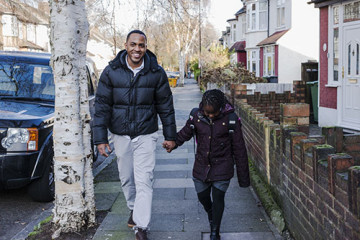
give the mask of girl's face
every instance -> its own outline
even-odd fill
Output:
[[[220,109],[216,110],[212,107],[214,106],[209,105],[205,105],[204,104],[203,109],[205,116],[209,118],[209,119],[213,119],[219,115],[220,113]]]

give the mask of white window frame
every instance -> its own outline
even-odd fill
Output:
[[[251,72],[255,73],[255,74],[258,78],[259,74],[259,49],[248,49],[247,52],[247,69]],[[255,62],[255,70],[254,72],[253,65]]]
[[[246,9],[247,20],[247,31],[249,32],[253,31],[266,30],[267,28],[267,17],[268,11],[267,6],[264,10],[260,10],[260,2],[262,3],[266,3],[266,7],[267,5],[267,1],[269,0],[260,0],[260,1],[249,3],[246,5],[247,11]],[[264,14],[265,15],[264,20],[263,18],[264,23],[260,24],[260,14]],[[262,28],[259,27],[263,24]]]
[[[342,34],[341,32],[343,28],[343,7],[341,4],[333,5],[329,8],[328,20],[329,24],[328,41],[328,66],[332,66],[328,68],[328,82],[327,86],[340,86],[342,82],[342,58],[341,53],[342,43],[341,45],[342,39]],[[334,68],[334,48],[335,50],[334,41],[334,29],[338,28],[338,48],[337,46],[338,51],[338,77],[336,81],[335,79]],[[337,24],[334,24],[334,8],[338,8],[338,14],[339,18]],[[322,50],[324,50],[324,46],[321,46]]]
[[[263,76],[266,77],[275,76],[275,45],[268,45],[263,47]],[[271,68],[269,72],[268,70],[268,64],[269,64],[268,60],[269,56],[271,60],[270,59]],[[266,50],[270,50],[269,52]]]
[[[286,10],[285,5],[286,0],[276,0],[277,2],[276,4],[277,8],[276,12],[277,16],[277,28],[281,28],[285,27],[286,22],[285,19]]]

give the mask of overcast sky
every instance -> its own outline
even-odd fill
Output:
[[[226,26],[229,26],[226,20],[230,19],[235,17],[235,13],[239,10],[240,10],[243,5],[241,1],[242,0],[211,0],[211,7],[209,15],[208,13],[209,22],[211,22],[220,33],[226,29]]]
[[[217,30],[220,37],[222,31],[226,30],[226,26],[228,26],[227,20],[235,17],[235,13],[240,10],[243,5],[241,0],[211,0],[210,12],[207,14],[209,22],[213,24]],[[128,2],[124,1],[118,10],[116,18],[117,18],[118,26],[125,31],[129,31],[131,28],[133,23],[136,22],[137,14],[138,11],[136,9],[146,8],[145,3],[150,1],[143,0],[143,2],[139,1],[134,1]],[[143,16],[138,16],[141,18]]]

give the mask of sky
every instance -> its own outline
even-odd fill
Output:
[[[226,30],[226,26],[230,26],[229,25],[226,21],[226,20],[231,19],[235,17],[235,13],[242,8],[243,4],[242,4],[241,0],[211,0],[211,6],[210,11],[208,15],[208,19],[210,23],[212,23],[219,32]]]
[[[221,35],[221,31],[226,30],[226,26],[228,26],[227,20],[235,17],[235,13],[242,8],[243,4],[242,4],[241,0],[211,0],[211,5],[209,11],[207,15],[208,21],[214,25],[219,35]],[[117,22],[118,20],[118,26],[126,31],[130,30],[132,24],[131,23],[135,22],[137,17],[136,10],[138,8],[144,7],[144,4],[140,4],[135,1],[131,1],[131,3],[122,5],[118,11],[118,17]],[[143,2],[147,2],[146,0]]]

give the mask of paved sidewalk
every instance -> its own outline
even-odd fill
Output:
[[[194,240],[209,239],[209,226],[206,213],[198,201],[193,184],[191,171],[194,160],[193,142],[189,141],[168,155],[161,147],[163,140],[162,133],[160,129],[156,157],[152,218],[149,237],[150,240],[166,240],[170,239],[181,240]],[[221,240],[266,240],[281,239],[279,234],[275,232],[251,188],[244,189],[239,187],[236,179],[233,179],[227,192],[225,202],[225,209],[221,229]],[[97,209],[110,211],[98,229],[94,238],[96,240],[131,240],[135,239],[133,231],[126,226],[129,214],[121,188],[117,172],[116,160],[114,160],[97,176],[95,189]],[[178,131],[184,125],[192,108],[197,106],[201,99],[201,94],[195,81],[187,78],[184,87],[173,88],[174,99]]]

